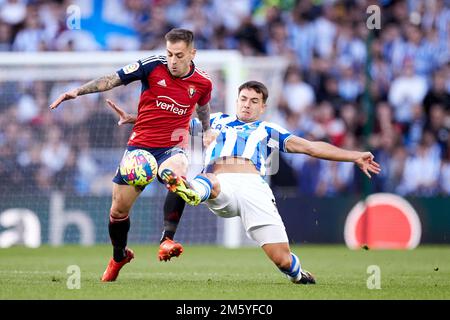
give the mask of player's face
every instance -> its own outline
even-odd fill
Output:
[[[262,93],[258,93],[252,89],[245,88],[240,91],[237,102],[237,115],[238,119],[244,122],[252,122],[258,120],[261,115],[265,111],[266,105],[263,100],[263,96]]]
[[[182,77],[189,73],[191,65],[191,63],[195,56],[196,50],[192,46],[188,46],[184,41],[179,41],[174,43],[170,42],[166,42],[167,53],[167,57],[168,67],[171,74],[175,77]]]

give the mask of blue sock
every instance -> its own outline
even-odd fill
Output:
[[[207,178],[203,176],[197,175],[193,180],[189,182],[191,188],[198,192],[201,198],[202,202],[206,200],[210,197],[212,186],[212,185],[211,181]]]
[[[299,260],[297,256],[291,252],[292,261],[291,264],[290,268],[288,270],[279,268],[281,272],[282,272],[287,275],[289,279],[294,280],[298,277],[301,270],[301,265]]]

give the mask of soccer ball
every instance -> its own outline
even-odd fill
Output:
[[[145,150],[141,149],[136,149],[132,151],[127,151],[121,161],[119,168],[120,174],[123,180],[127,182],[127,184],[134,186],[145,186],[151,183],[157,175],[158,166],[156,160],[153,155],[149,152]]]

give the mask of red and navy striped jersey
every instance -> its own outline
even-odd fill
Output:
[[[189,73],[183,77],[173,77],[168,70],[166,58],[162,56],[151,56],[128,65],[117,71],[122,83],[126,85],[139,79],[142,84],[142,89],[138,108],[137,119],[128,142],[128,146],[155,147],[187,146],[187,142],[190,119],[196,105],[203,106],[211,100],[212,83],[207,74],[197,68],[193,62]]]

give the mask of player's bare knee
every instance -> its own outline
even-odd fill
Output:
[[[126,218],[129,214],[129,210],[124,208],[121,208],[113,204],[111,207],[110,212],[110,217],[114,219],[122,219]]]
[[[287,244],[283,243],[267,243],[269,244],[265,244],[262,248],[266,253],[267,255],[278,268],[285,269],[289,269],[291,265],[291,256],[290,252],[289,247]]]
[[[127,204],[129,202],[125,201],[125,200],[124,196],[119,193],[114,193],[113,195],[113,199],[112,204],[110,210],[110,216],[115,219],[121,219],[126,218],[129,214],[131,207],[131,206]]]
[[[271,259],[278,268],[285,269],[289,269],[291,265],[291,256],[283,253],[275,253],[270,257]]]

